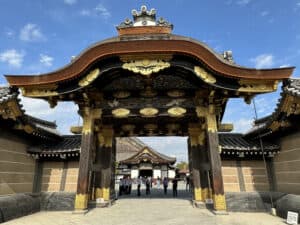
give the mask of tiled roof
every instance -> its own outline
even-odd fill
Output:
[[[1,104],[8,101],[12,99],[16,99],[18,95],[18,92],[13,91],[12,88],[8,87],[0,87],[0,104]]]
[[[81,135],[65,135],[61,137],[63,138],[52,144],[44,144],[40,146],[32,147],[28,148],[28,152],[34,154],[38,154],[42,156],[48,157],[64,155],[69,156],[77,156],[80,154],[81,146]],[[256,153],[260,154],[261,150],[259,140],[251,140],[238,133],[219,133],[219,143],[222,149],[222,153],[223,155],[229,152],[234,153],[237,155],[240,153]],[[117,162],[123,161],[132,157],[137,154],[147,146],[137,138],[117,138]],[[263,148],[266,153],[273,153],[278,151],[279,149],[278,145],[266,142],[263,142]],[[167,161],[175,161],[176,158],[168,156],[158,152],[152,148],[148,147],[149,150],[163,159]]]
[[[300,95],[300,79],[290,78],[292,79],[288,79],[285,83],[283,88],[284,92],[289,94],[290,95],[299,97]]]
[[[245,136],[252,137],[264,136],[269,134],[273,132],[270,128],[271,124],[275,121],[282,122],[287,121],[287,116],[282,113],[282,110],[289,96],[300,97],[300,79],[291,78],[284,81],[282,87],[281,97],[278,101],[277,105],[273,113],[272,114],[265,117],[259,119],[254,122],[254,126],[245,134]]]
[[[117,157],[116,161],[121,161],[126,159],[132,156],[146,146],[145,143],[144,143],[137,138],[133,137],[130,137],[126,138],[117,138],[117,142],[116,145],[118,153],[116,157]]]
[[[13,101],[16,102],[17,106],[20,110],[21,114],[17,116],[17,120],[15,120],[15,123],[17,123],[21,125],[30,125],[34,130],[33,134],[37,136],[42,137],[48,138],[48,136],[60,136],[59,132],[56,129],[57,125],[53,122],[51,122],[34,117],[25,114],[25,110],[22,109],[22,104],[20,104],[20,100],[18,97],[19,93],[16,89],[9,87],[0,87],[0,105],[5,103],[9,101]],[[10,107],[9,105],[5,107]]]
[[[244,137],[243,134],[237,133],[219,133],[219,143],[221,146],[223,151],[224,150],[228,150],[247,151],[261,151],[259,140],[251,140]],[[264,141],[263,146],[264,150],[271,151],[280,149],[278,145],[265,142]]]
[[[146,160],[144,159],[148,159],[148,161],[151,161],[155,163],[170,163],[172,164],[176,162],[176,158],[174,157],[170,157],[161,153],[160,153],[149,147],[144,147],[143,149],[139,149],[141,150],[132,156],[124,160],[120,161],[120,163],[125,163],[123,164],[130,163],[141,163],[139,162]]]

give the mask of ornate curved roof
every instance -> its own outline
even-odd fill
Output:
[[[281,80],[290,77],[295,67],[268,69],[258,69],[242,67],[232,63],[225,59],[201,42],[189,38],[171,34],[143,34],[141,35],[131,35],[115,37],[95,44],[86,50],[65,67],[53,72],[39,75],[5,75],[6,78],[11,86],[45,85],[68,81],[80,76],[88,71],[92,64],[102,59],[114,56],[119,56],[139,54],[177,54],[190,56],[207,66],[211,71],[224,76],[239,79],[272,80]]]

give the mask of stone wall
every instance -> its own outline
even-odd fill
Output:
[[[276,184],[276,190],[280,192],[288,193],[293,194],[300,194],[300,132],[281,138],[281,149],[279,153],[274,157],[274,169]]]
[[[0,186],[0,196],[5,195],[19,193],[31,193],[33,189],[33,185],[35,168],[35,160],[26,154],[26,150],[29,144],[24,138],[17,137],[17,135],[13,134],[6,130],[0,129]]]
[[[75,192],[77,187],[78,169],[79,162],[77,161],[65,161],[55,162],[50,161],[46,162],[43,162],[43,169],[42,178],[41,191],[46,192],[56,192],[60,191],[71,192]]]
[[[222,160],[222,170],[224,186],[224,192],[241,192],[264,191],[269,191],[269,182],[267,174],[266,176],[266,171],[263,160]]]

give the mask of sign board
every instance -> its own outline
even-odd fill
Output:
[[[288,211],[287,218],[287,224],[296,225],[298,224],[298,213],[294,212]]]

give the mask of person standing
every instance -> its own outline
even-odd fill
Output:
[[[158,175],[157,180],[157,188],[160,189],[160,177]]]
[[[151,179],[150,177],[146,179],[146,195],[149,195],[150,193]]]
[[[172,182],[173,184],[173,197],[177,197],[177,191],[178,181],[177,177],[175,177]]]
[[[137,196],[141,196],[140,187],[141,189],[141,184],[142,182],[141,177],[138,177],[137,180]]]
[[[168,182],[168,178],[166,177],[165,176],[163,180],[164,194],[167,195]]]
[[[190,177],[188,174],[186,177],[186,191],[190,191]]]

